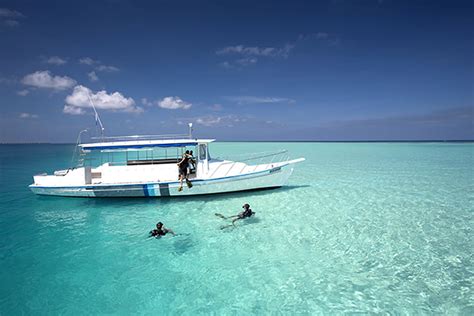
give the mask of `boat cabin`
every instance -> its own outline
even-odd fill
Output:
[[[176,181],[178,177],[178,169],[177,164],[181,159],[186,150],[193,151],[195,165],[190,168],[190,178],[205,178],[209,170],[209,145],[214,139],[170,139],[168,140],[133,140],[104,142],[80,144],[79,166],[85,168],[85,178],[90,171],[90,180],[86,180],[86,183],[119,182],[129,182],[149,180],[154,181]]]

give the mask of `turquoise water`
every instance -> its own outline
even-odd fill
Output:
[[[27,188],[33,174],[67,167],[72,153],[71,145],[0,145],[0,280],[0,314],[142,314],[152,312],[179,314],[323,314],[346,313],[474,314],[473,280],[474,143],[218,143],[211,146],[212,153],[225,155],[288,148],[293,158],[306,157],[307,161],[297,166],[287,188],[265,191],[179,199],[85,199],[34,196]],[[225,222],[213,213],[235,214],[246,201],[257,214],[234,229],[219,230]],[[147,240],[147,233],[159,219],[182,235]]]

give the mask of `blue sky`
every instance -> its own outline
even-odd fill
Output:
[[[27,1],[0,1],[0,125],[0,142],[74,142],[79,130],[96,126],[87,95],[92,97],[104,122],[107,135],[156,134],[186,132],[186,123],[195,122],[195,136],[216,138],[220,140],[389,140],[474,139],[473,114],[474,70],[473,66],[474,10],[472,1],[263,1]]]

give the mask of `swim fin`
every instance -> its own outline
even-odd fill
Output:
[[[193,187],[193,183],[192,185],[191,181],[187,180],[186,183],[188,187],[188,188],[192,188]]]
[[[215,216],[217,216],[223,219],[225,219],[227,218],[223,215],[219,213],[215,213]]]

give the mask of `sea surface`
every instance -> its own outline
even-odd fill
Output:
[[[288,149],[292,158],[305,157],[307,161],[297,165],[287,187],[281,189],[186,198],[139,198],[91,199],[36,196],[27,189],[35,174],[69,167],[73,145],[0,145],[0,315],[163,314],[208,314],[223,315],[380,313],[401,314],[437,314],[474,315],[473,213],[474,209],[474,143],[217,143],[210,146],[213,156]],[[230,215],[240,212],[243,203],[249,203],[257,216],[238,223],[234,229],[219,229],[229,221],[216,217],[215,212]],[[178,233],[177,237],[146,238],[158,220]]]

